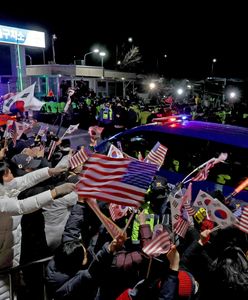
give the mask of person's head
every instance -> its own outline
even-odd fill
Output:
[[[0,182],[2,185],[6,182],[9,182],[14,179],[14,177],[10,169],[9,168],[8,164],[5,162],[0,162]]]
[[[232,298],[227,298],[230,299],[245,299],[243,296],[248,294],[248,261],[245,254],[240,247],[233,246],[228,246],[223,252],[214,262],[212,266],[213,267],[212,272],[212,277],[215,283],[218,287],[219,293]]]
[[[67,273],[74,273],[81,269],[81,267],[87,264],[87,254],[86,250],[81,241],[77,240],[73,240],[64,243],[60,245],[58,249],[56,251],[54,258],[56,265],[59,270],[64,272]]]
[[[34,170],[38,169],[41,164],[41,160],[37,159],[34,159],[33,157],[26,154],[17,154],[13,156],[11,160],[13,164],[17,169],[17,175],[22,175],[26,172],[30,172]]]
[[[148,198],[151,204],[151,207],[154,212],[159,214],[161,210],[163,204],[166,202],[168,189],[167,182],[166,178],[159,176],[155,176],[155,177],[151,184],[151,189]]]
[[[198,289],[198,284],[191,273],[188,272],[183,270],[179,270],[178,275],[179,284],[178,287],[178,291],[179,299],[192,299],[193,295],[197,293]]]

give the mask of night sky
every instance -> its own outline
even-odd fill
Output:
[[[104,60],[105,67],[112,68],[116,60],[116,48],[119,52],[128,50],[131,45],[127,40],[130,35],[133,39],[133,45],[139,46],[143,61],[138,70],[147,73],[154,73],[158,72],[165,77],[201,79],[211,75],[211,66],[213,57],[217,59],[214,69],[215,76],[244,78],[248,76],[248,19],[246,15],[245,2],[241,5],[236,1],[230,5],[226,3],[219,5],[210,1],[199,1],[195,4],[186,2],[173,1],[173,4],[167,1],[121,1],[99,1],[61,2],[56,6],[53,1],[42,0],[33,4],[25,4],[25,8],[19,3],[1,4],[0,13],[0,24],[29,29],[46,31],[46,61],[52,60],[51,38],[53,33],[58,37],[55,42],[56,62],[60,64],[71,64],[74,59],[83,59],[84,54],[90,51],[96,45],[107,52],[109,56]],[[43,61],[42,50],[33,48],[29,48],[25,51],[32,56],[33,64],[41,64]],[[94,65],[100,65],[100,58],[90,54],[87,58],[87,63]],[[165,53],[168,58],[163,58]]]

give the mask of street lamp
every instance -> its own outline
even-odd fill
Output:
[[[32,65],[32,57],[30,55],[26,54],[26,55],[29,59],[30,61],[30,65]]]
[[[179,96],[183,94],[183,92],[184,92],[182,88],[178,88],[177,91],[177,93]]]
[[[89,52],[84,55],[84,65],[86,65],[86,56],[93,53],[99,53],[99,49],[94,49],[93,51]]]
[[[211,73],[211,74],[213,78],[214,70],[214,65],[217,61],[217,59],[215,58],[212,59]]]
[[[99,54],[101,58],[101,62],[102,72],[102,78],[104,78],[104,73],[103,60],[106,54],[105,52],[100,52]]]
[[[54,43],[57,38],[57,37],[54,33],[52,36],[52,47],[53,59],[53,63],[56,64],[55,55],[55,47]]]
[[[129,43],[132,43],[133,42],[133,38],[131,37],[129,37],[128,40]]]
[[[152,90],[156,88],[156,84],[153,82],[152,81],[149,85],[150,90]]]

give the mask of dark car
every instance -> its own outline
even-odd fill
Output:
[[[113,144],[129,155],[138,158],[139,151],[144,158],[158,141],[168,148],[164,163],[158,174],[166,177],[169,183],[176,184],[196,168],[208,160],[214,157],[218,157],[222,153],[228,153],[227,161],[217,164],[210,170],[208,179],[204,181],[194,182],[194,194],[201,189],[207,192],[212,192],[215,190],[221,190],[225,196],[229,195],[242,181],[248,177],[248,128],[214,123],[184,120],[178,118],[173,122],[167,122],[159,124],[154,123],[136,127],[118,134],[102,142],[95,151],[107,154],[110,144]],[[248,191],[244,190],[234,197],[248,202]]]

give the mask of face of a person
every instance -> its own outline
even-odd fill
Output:
[[[7,183],[8,182],[12,181],[14,178],[14,177],[10,169],[8,167],[5,172],[3,177],[3,181]]]
[[[33,148],[25,148],[24,150],[23,148],[22,154],[26,154],[26,155],[34,157],[35,155],[35,150],[34,152]]]

